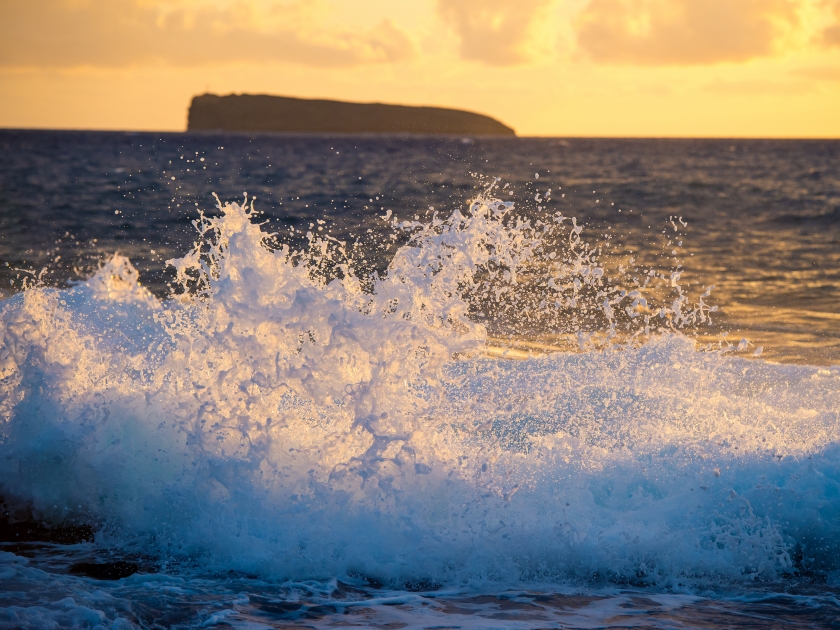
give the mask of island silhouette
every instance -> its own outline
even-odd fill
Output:
[[[297,133],[380,133],[433,134],[488,136],[516,136],[514,130],[491,117],[467,111],[447,108],[410,106],[375,103],[361,103],[264,95],[234,94],[223,96],[208,93],[193,97],[188,116],[188,131],[292,132]]]

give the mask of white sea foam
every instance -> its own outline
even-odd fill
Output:
[[[465,210],[432,222],[394,225],[409,237],[382,278],[356,279],[339,243],[311,237],[308,252],[269,248],[247,205],[225,204],[222,215],[197,224],[202,234],[194,250],[174,264],[182,291],[162,302],[143,289],[128,259],[115,255],[93,278],[66,290],[33,287],[0,304],[0,492],[53,522],[79,518],[99,525],[98,543],[136,549],[163,559],[283,579],[324,579],[359,575],[386,584],[504,584],[602,579],[669,585],[779,578],[806,569],[830,573],[840,569],[840,370],[779,365],[700,350],[677,329],[706,321],[710,310],[701,300],[693,305],[679,286],[679,274],[661,274],[669,299],[609,279],[575,223],[555,217],[528,223],[514,214],[513,205],[492,200],[492,189]],[[581,339],[581,350],[518,361],[486,357],[487,326],[500,319],[515,324],[536,320]]]

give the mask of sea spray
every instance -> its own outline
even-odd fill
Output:
[[[63,290],[35,286],[0,305],[2,348],[0,475],[3,494],[51,522],[84,521],[98,525],[98,544],[149,554],[164,562],[285,579],[357,578],[390,585],[609,580],[670,585],[780,578],[807,571],[837,572],[840,461],[837,447],[840,370],[776,365],[699,350],[683,330],[707,322],[711,308],[682,292],[679,270],[610,278],[575,221],[553,213],[526,220],[511,203],[494,199],[495,184],[466,207],[427,222],[395,222],[392,228],[406,238],[383,275],[358,277],[343,243],[310,233],[306,251],[276,244],[253,221],[252,205],[224,204],[220,216],[198,220],[199,242],[184,258],[171,261],[177,273],[174,295],[161,302],[140,285],[128,259],[116,255],[89,280]],[[579,348],[521,361],[486,357],[489,331],[500,344],[527,326],[572,336]]]

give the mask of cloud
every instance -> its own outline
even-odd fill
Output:
[[[787,96],[804,94],[813,91],[813,85],[809,82],[798,80],[785,80],[781,81],[771,80],[751,80],[729,81],[718,78],[705,86],[705,91],[716,94],[724,95],[747,96],[776,95]]]
[[[550,0],[484,0],[480,2],[473,0],[438,0],[438,9],[442,18],[454,28],[461,41],[461,55],[464,59],[480,61],[493,65],[510,65],[526,61],[530,58],[529,41],[534,24],[542,11],[548,7]]]
[[[757,57],[774,54],[779,40],[798,23],[797,5],[794,0],[591,0],[579,16],[576,25],[578,45],[596,61],[614,63],[630,63],[646,65],[682,65],[745,61]]]
[[[365,33],[320,28],[311,19],[302,1],[277,3],[258,16],[250,5],[240,4],[222,8],[206,6],[195,8],[152,4],[139,0],[0,0],[0,67],[13,68],[38,67],[65,68],[83,66],[116,67],[154,63],[183,66],[236,62],[285,61],[314,66],[336,67],[397,61],[410,57],[415,50],[411,40],[387,20]]]
[[[793,74],[823,81],[840,81],[840,67],[832,66],[824,66],[820,67],[801,68],[793,72]]]
[[[840,1],[836,1],[833,6],[833,12],[835,20],[836,20],[834,24],[824,29],[822,35],[823,42],[830,47],[840,47]]]

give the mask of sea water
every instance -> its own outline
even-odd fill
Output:
[[[391,627],[836,627],[840,612],[840,388],[838,302],[840,144],[833,142],[539,140],[4,132],[0,180],[4,299],[0,304],[0,482],[6,535],[0,554],[0,627]]]

